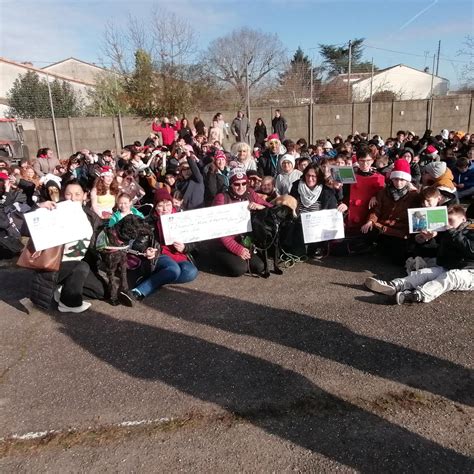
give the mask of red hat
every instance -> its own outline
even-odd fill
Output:
[[[277,133],[273,133],[275,134],[272,134],[268,136],[267,136],[266,140],[267,142],[273,140],[279,140],[279,135]]]
[[[158,188],[155,192],[154,200],[155,204],[166,200],[172,202],[172,198],[170,194],[166,188]]]
[[[399,159],[394,162],[394,167],[390,175],[390,179],[399,178],[410,182],[412,178],[411,175],[410,164],[404,159]]]
[[[425,150],[425,153],[428,154],[434,154],[438,153],[438,151],[435,146],[431,145],[428,145]]]
[[[100,176],[113,176],[114,174],[113,169],[109,166],[102,166],[100,170]]]
[[[1,172],[0,173],[0,180],[7,180],[9,179],[9,175],[5,173]]]
[[[227,160],[227,158],[225,154],[222,150],[218,150],[214,155],[213,159],[215,160],[219,159],[223,159]]]
[[[242,180],[246,182],[248,182],[248,178],[245,169],[241,168],[233,168],[230,173],[229,178],[230,185],[231,184],[238,180]]]

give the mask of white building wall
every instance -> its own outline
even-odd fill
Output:
[[[0,60],[0,102],[6,103],[7,94],[20,74],[24,74],[31,70],[39,75],[40,79],[46,79],[48,75],[40,70],[24,67],[6,62]],[[80,95],[86,104],[89,103],[87,91],[93,86],[57,77],[61,81],[68,82],[76,93]],[[5,113],[8,108],[4,106],[0,108],[0,115],[5,117]],[[51,83],[56,77],[50,74],[49,77]]]
[[[383,91],[392,91],[401,100],[426,99],[430,97],[432,75],[412,68],[400,65],[374,75],[373,86],[373,94]],[[364,101],[370,99],[370,85],[371,79],[369,78],[356,83],[352,87],[354,101]],[[446,95],[449,87],[449,81],[440,77],[435,76],[433,83],[433,92],[435,96]]]
[[[98,75],[106,73],[102,68],[101,68],[78,61],[74,59],[69,59],[60,63],[45,67],[42,70],[68,77],[75,80],[91,83],[95,83]]]

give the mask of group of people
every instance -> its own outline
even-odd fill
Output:
[[[32,300],[46,308],[55,299],[61,312],[82,312],[89,308],[88,298],[106,299],[107,295],[100,271],[101,259],[96,247],[97,234],[105,227],[111,228],[131,213],[153,226],[155,243],[144,252],[130,282],[131,291],[122,291],[118,299],[127,306],[150,295],[166,284],[190,282],[197,277],[200,257],[207,255],[221,274],[237,277],[247,272],[258,275],[264,271],[263,257],[253,245],[251,235],[235,235],[197,244],[165,243],[161,221],[162,215],[245,201],[252,213],[274,206],[278,196],[290,195],[295,201],[295,217],[282,229],[279,241],[283,252],[299,261],[324,258],[331,254],[344,255],[367,253],[385,255],[400,266],[415,262],[417,266],[408,268],[409,276],[391,281],[369,279],[365,284],[373,291],[395,296],[396,302],[428,302],[448,290],[474,290],[474,234],[472,201],[474,194],[474,135],[446,130],[435,136],[428,129],[421,137],[409,131],[399,131],[395,137],[384,140],[377,135],[370,137],[363,133],[320,140],[311,145],[303,137],[295,142],[284,137],[288,125],[278,110],[274,119],[274,134],[261,133],[259,145],[252,150],[234,122],[230,128],[237,141],[228,150],[221,144],[227,129],[221,114],[216,114],[209,130],[195,118],[192,127],[186,118],[154,120],[150,136],[143,143],[136,141],[115,154],[111,149],[98,154],[84,148],[61,163],[49,147],[39,150],[35,159],[13,166],[6,160],[0,160],[0,230],[5,238],[1,248],[4,254],[19,253],[10,242],[28,232],[22,222],[22,214],[40,208],[54,209],[60,200],[69,200],[81,202],[91,226],[89,234],[79,242],[67,243],[60,268],[54,275],[37,272],[34,277]],[[300,217],[303,213],[332,209],[343,214],[346,239],[305,244]],[[408,208],[448,206],[449,223],[446,231],[409,234]],[[338,166],[354,169],[355,183],[345,185],[335,177]],[[239,112],[236,119],[242,122],[243,114]]]

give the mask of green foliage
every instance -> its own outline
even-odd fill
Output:
[[[10,107],[9,114],[19,118],[48,118],[52,116],[49,99],[48,84],[46,79],[40,79],[39,75],[33,71],[30,71],[18,77],[7,95]],[[54,111],[56,117],[72,117],[82,115],[83,105],[82,98],[75,92],[69,83],[55,79],[50,84],[51,93]]]
[[[94,116],[113,116],[119,113],[126,114],[130,109],[125,88],[126,85],[124,76],[117,74],[111,73],[98,75],[96,79],[95,88],[89,90],[88,97],[90,103],[86,109],[87,115]]]
[[[323,68],[329,77],[335,76],[339,74],[348,74],[349,56],[349,48],[348,44],[343,46],[320,44],[319,47],[319,51],[323,58]],[[351,56],[351,72],[371,72],[371,62],[362,61],[363,47],[364,38],[357,38],[352,41]]]

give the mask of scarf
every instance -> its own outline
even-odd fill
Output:
[[[396,202],[402,198],[408,193],[409,189],[409,184],[407,184],[404,188],[400,189],[395,188],[392,183],[391,181],[388,186],[388,190],[391,196],[395,202]]]
[[[233,190],[232,186],[230,186],[227,192],[230,197],[232,201],[250,201],[250,193],[248,189],[248,185],[247,184],[247,189],[245,193],[242,195],[237,195]]]
[[[298,190],[302,206],[305,208],[311,207],[319,198],[322,192],[323,185],[317,185],[312,191],[302,179],[298,185]]]

